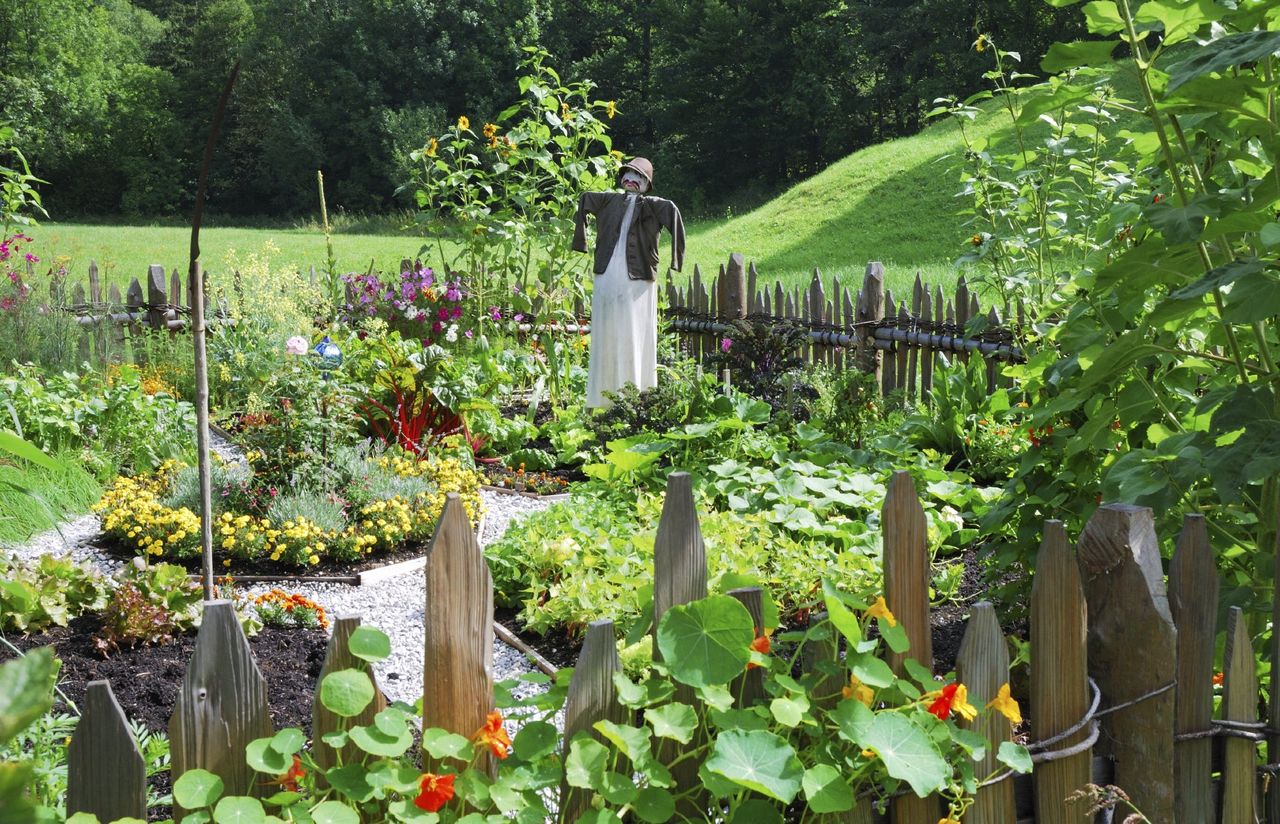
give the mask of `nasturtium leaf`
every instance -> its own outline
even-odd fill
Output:
[[[292,791],[281,791],[273,794],[263,799],[264,803],[274,806],[281,807],[294,803],[302,797],[301,793]]]
[[[651,735],[648,729],[619,724],[606,720],[601,720],[594,725],[595,729],[638,766],[644,765],[652,759],[651,740]]]
[[[739,729],[743,730],[760,729],[767,729],[769,725],[769,720],[751,709],[713,710],[708,713],[708,719],[713,726],[719,729]]]
[[[91,813],[85,812],[77,812],[67,817],[65,824],[101,824],[97,816]]]
[[[803,776],[802,785],[810,811],[817,814],[843,812],[853,809],[854,797],[851,787],[836,768],[828,764],[819,764],[806,770]]]
[[[629,804],[634,800],[639,791],[633,778],[613,771],[609,771],[604,774],[599,791],[610,803],[618,805]]]
[[[438,759],[447,758],[453,758],[465,761],[470,761],[474,751],[472,743],[469,739],[455,733],[450,733],[438,728],[430,728],[422,733],[422,745],[431,757]]]
[[[403,711],[395,707],[389,707],[374,715],[374,727],[387,736],[397,737],[408,731],[408,725]]]
[[[872,710],[859,701],[852,699],[847,699],[839,702],[831,714],[837,725],[837,734],[846,740],[857,744],[863,739],[875,716]]]
[[[577,818],[577,824],[621,824],[621,821],[615,812],[607,808],[598,810],[594,809],[589,809]],[[459,824],[463,824],[460,820]]]
[[[1006,741],[1001,743],[996,756],[1000,762],[1020,773],[1031,773],[1033,766],[1031,755],[1025,746],[1010,741]]]
[[[908,658],[903,662],[906,673],[911,678],[918,684],[928,686],[934,684],[933,674],[929,669],[925,667],[913,658]]]
[[[979,760],[985,757],[989,743],[985,736],[968,729],[955,728],[950,730],[952,740],[969,754],[972,759]]]
[[[1111,55],[1119,42],[1114,40],[1102,40],[1100,41],[1078,41],[1070,43],[1053,43],[1040,65],[1045,72],[1054,73],[1077,67],[1107,65],[1113,61]]]
[[[374,788],[370,785],[365,767],[359,763],[354,763],[330,768],[325,773],[325,781],[342,795],[351,800],[362,803],[372,797]]]
[[[871,687],[880,688],[892,686],[896,679],[888,664],[873,655],[865,653],[861,653],[848,656],[848,662],[851,666],[852,672],[865,684]]]
[[[409,799],[399,799],[390,803],[388,809],[392,821],[401,822],[405,824],[437,824],[439,820],[439,814],[434,812],[428,812],[418,807]]]
[[[711,709],[723,711],[730,709],[733,705],[734,698],[731,692],[723,685],[716,684],[696,688],[696,693],[700,701]]]
[[[217,824],[265,824],[266,814],[261,802],[255,798],[239,796],[223,797],[213,809],[213,821]],[[324,824],[318,820],[318,824]]]
[[[653,729],[655,735],[662,738],[669,738],[688,744],[699,722],[693,708],[679,701],[661,706],[648,708],[645,712],[645,719]]]
[[[668,790],[656,787],[647,787],[639,791],[633,805],[636,815],[643,821],[658,824],[669,821],[675,813],[675,802],[673,796]]]
[[[321,739],[324,743],[333,748],[340,749],[348,744],[349,736],[346,730],[339,730],[323,734]]]
[[[554,751],[558,745],[559,732],[553,724],[541,721],[531,721],[524,724],[519,730],[513,741],[513,752],[515,756],[525,761],[532,761],[542,757]]]
[[[270,740],[270,748],[279,753],[290,756],[299,751],[305,743],[305,739],[301,731],[295,728],[285,728],[276,733]]]
[[[722,799],[728,798],[740,792],[741,788],[727,779],[707,769],[705,762],[699,766],[698,775],[702,785],[717,798]]]
[[[406,727],[399,735],[388,735],[375,726],[356,726],[350,729],[350,738],[353,743],[362,750],[372,755],[391,758],[397,758],[405,753],[412,744],[412,736]]]
[[[310,811],[314,824],[359,824],[360,817],[357,811],[338,801],[328,800],[322,802]]]
[[[737,784],[788,804],[794,799],[800,788],[803,770],[794,750],[785,739],[766,731],[731,731],[722,732],[715,740],[711,754],[705,762],[708,770]]]
[[[292,763],[292,758],[276,750],[271,747],[272,739],[258,739],[250,742],[246,747],[245,752],[246,761],[251,768],[259,772],[271,775],[283,774]]]
[[[733,812],[728,824],[782,824],[783,820],[781,812],[777,809],[776,805],[759,798],[748,798],[739,805]]]
[[[670,608],[660,620],[657,638],[662,659],[676,680],[695,687],[713,684],[725,684],[743,672],[750,659],[750,646],[755,637],[753,620],[745,607],[733,597],[721,595]]]
[[[353,669],[347,669],[328,674],[323,680],[320,687],[320,698],[324,707],[342,717],[353,717],[358,715],[374,700],[375,694],[374,686],[366,673]]]
[[[770,711],[776,721],[786,727],[794,728],[800,724],[808,707],[808,701],[802,697],[799,699],[787,697],[777,697],[770,702]]]
[[[950,770],[928,733],[904,716],[894,713],[881,713],[876,715],[859,740],[859,746],[875,751],[892,777],[907,782],[918,796],[923,797],[944,787]]]
[[[504,782],[497,782],[491,788],[490,792],[492,800],[500,813],[509,814],[518,810],[524,806],[524,799],[521,792]]]
[[[173,783],[173,795],[175,803],[184,809],[191,810],[211,805],[220,797],[224,789],[224,782],[219,776],[199,768],[186,771]]]
[[[211,812],[205,810],[199,810],[189,813],[183,816],[180,824],[206,824],[212,820]]]
[[[888,621],[878,618],[877,623],[880,633],[892,651],[899,654],[906,653],[909,649],[910,644],[905,629],[900,622],[890,625]]]

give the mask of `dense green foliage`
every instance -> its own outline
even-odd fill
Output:
[[[618,101],[618,148],[657,159],[660,189],[690,205],[757,199],[867,144],[917,130],[930,98],[976,84],[983,68],[969,48],[978,30],[994,31],[1038,55],[1074,16],[1022,0],[971,0],[946,6],[933,0],[847,4],[825,0],[735,4],[572,0],[331,0],[300,5],[289,0],[13,0],[0,11],[0,116],[15,121],[37,172],[54,184],[50,204],[58,212],[158,214],[188,208],[213,106],[236,58],[243,62],[209,189],[211,209],[236,214],[292,214],[315,211],[315,170],[324,170],[334,209],[383,210],[407,175],[408,154],[462,114],[478,122],[494,120],[516,75],[521,45],[542,45],[570,79],[595,79],[598,99]]]

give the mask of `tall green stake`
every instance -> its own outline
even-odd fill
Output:
[[[212,541],[211,473],[209,452],[208,383],[205,337],[204,292],[203,272],[199,260],[199,234],[212,157],[227,104],[240,68],[238,59],[231,71],[218,102],[204,151],[193,212],[189,265],[189,283],[192,311],[192,327],[195,363],[198,469],[201,503],[201,534],[203,593],[205,601],[214,600],[214,587]]]

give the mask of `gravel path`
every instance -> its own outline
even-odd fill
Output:
[[[375,667],[380,683],[389,698],[411,703],[419,698],[422,690],[425,597],[423,572],[418,568],[367,586],[293,582],[254,585],[243,588],[246,595],[254,596],[277,586],[289,592],[298,592],[318,602],[332,615],[359,615],[366,624],[376,626],[391,637],[392,656]],[[91,513],[37,536],[21,546],[5,547],[3,551],[23,560],[33,560],[44,554],[70,555],[77,560],[91,562],[110,575],[124,565],[122,561],[108,554],[95,543],[100,537],[100,519]],[[480,540],[482,547],[499,539],[515,517],[550,506],[550,501],[485,490],[481,491],[487,511]],[[493,678],[496,682],[534,670],[524,655],[495,638]]]

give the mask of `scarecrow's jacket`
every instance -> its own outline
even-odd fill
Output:
[[[685,233],[681,215],[675,204],[666,199],[644,195],[636,195],[637,201],[626,242],[627,275],[634,280],[655,280],[659,261],[659,235],[663,227],[671,233],[673,242],[671,268],[679,272],[683,264]],[[594,273],[599,275],[604,273],[618,239],[626,210],[628,194],[613,192],[583,192],[576,216],[572,249],[587,253],[586,226],[588,215],[596,215],[597,237],[594,261]]]

